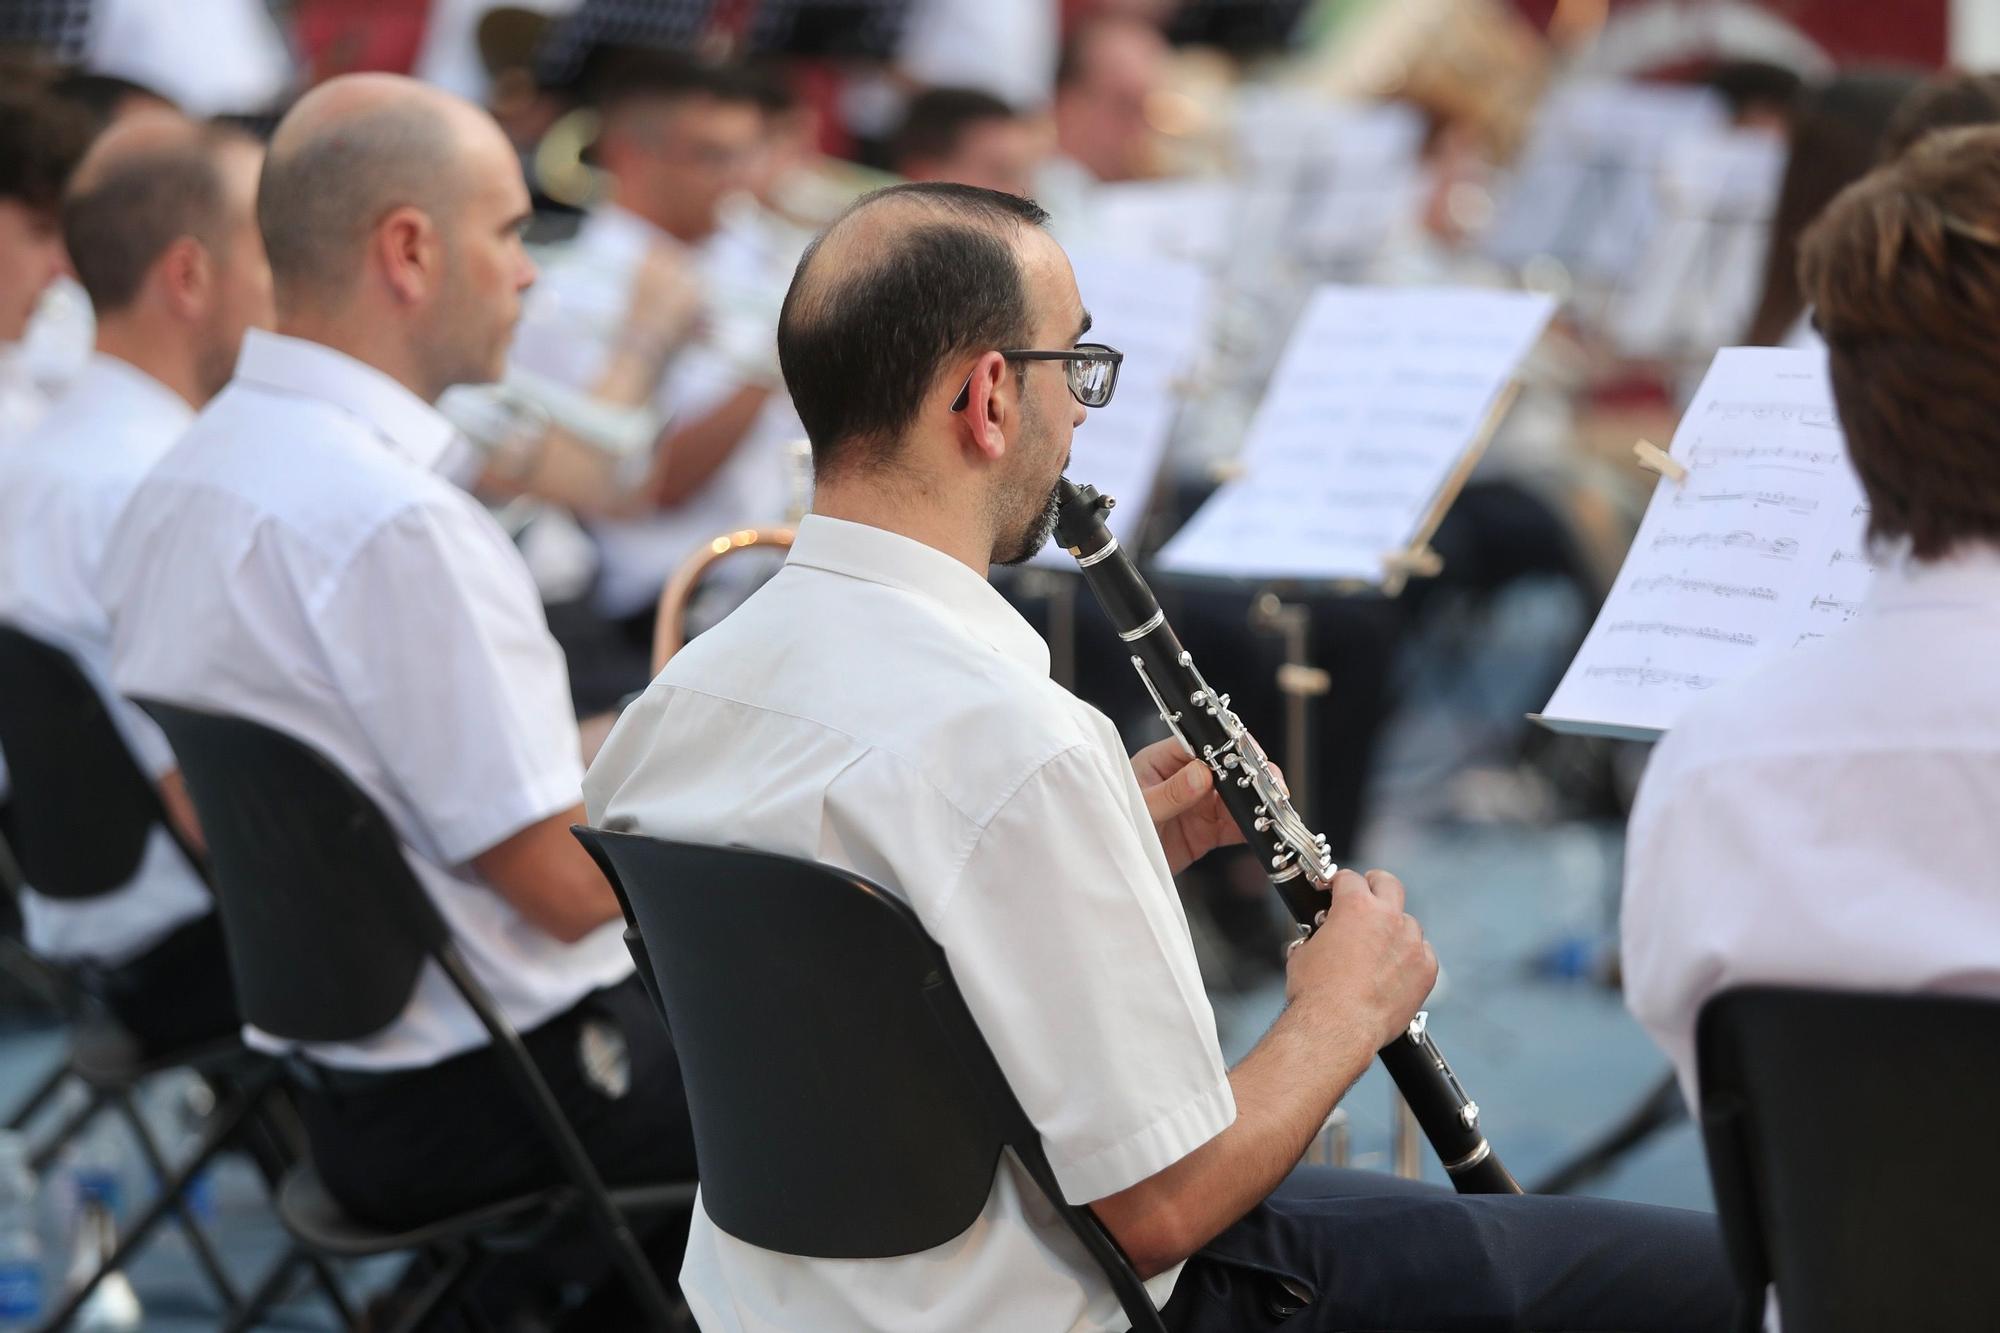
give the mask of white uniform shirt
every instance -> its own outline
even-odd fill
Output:
[[[114,681],[126,693],[243,715],[297,736],[333,760],[381,806],[472,968],[514,1026],[528,1030],[631,971],[615,924],[567,946],[525,921],[467,862],[524,828],[578,803],[581,761],[562,654],[548,633],[533,582],[506,536],[477,502],[432,470],[454,435],[446,419],[388,376],[317,343],[252,331],[231,382],[136,492],[105,561],[103,589],[114,620]],[[313,1059],[351,1067],[419,1067],[487,1042],[484,1031],[435,966],[427,965],[404,1015],[364,1043],[312,1046]],[[253,1044],[277,1045],[252,1029]]]
[[[946,953],[971,1011],[1043,1142],[1066,1197],[1080,1203],[1118,1192],[1164,1169],[1230,1125],[1236,1109],[1179,901],[1132,771],[1111,722],[1049,680],[1047,646],[981,576],[935,549],[878,529],[809,515],[782,571],[726,619],[685,648],[621,720],[584,783],[593,824],[658,836],[736,844],[823,861],[861,873],[904,898]],[[887,1260],[812,1260],[769,1253],[726,1235],[697,1208],[680,1284],[706,1333],[969,1329],[1095,1330],[1127,1327],[1108,1284],[1008,1157],[982,1214],[963,1235],[923,1255]],[[1169,1296],[1178,1267],[1148,1284],[1157,1302]]]
[[[1622,931],[1625,996],[1635,1015],[1672,1058],[1691,1101],[1695,1090],[1694,1033],[1702,1002],[1725,987],[1761,983],[1895,991],[1947,991],[2000,996],[2000,699],[1992,669],[2000,657],[2000,553],[1981,551],[1933,564],[1893,562],[1880,572],[1861,616],[1841,629],[1714,693],[1680,722],[1653,754],[1630,822]]]
[[[726,531],[782,520],[790,494],[784,443],[804,433],[786,398],[775,393],[739,445],[696,493],[678,506],[635,519],[592,523],[602,563],[595,603],[604,614],[622,618],[650,607],[675,569],[698,547]],[[516,365],[586,391],[601,375],[626,315],[634,274],[654,246],[680,244],[640,217],[615,205],[605,205],[591,214],[570,246],[548,260],[530,293],[511,353]],[[653,407],[669,419],[668,431],[716,409],[742,385],[741,375],[729,360],[698,344],[675,357],[653,398]],[[704,248],[695,259],[714,286],[737,283]],[[714,246],[718,260],[735,252]]]
[[[111,627],[97,590],[100,563],[133,490],[192,421],[194,414],[184,399],[124,361],[101,354],[92,357],[76,384],[17,446],[0,454],[0,619],[67,651],[104,692],[112,716],[147,776],[157,779],[175,767],[171,752],[149,718],[109,690]],[[22,904],[29,945],[46,956],[122,964],[213,906],[208,890],[168,832],[155,828],[133,879],[111,895],[86,901],[64,901],[27,893]]]

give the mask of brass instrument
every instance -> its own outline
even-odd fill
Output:
[[[651,667],[655,676],[687,640],[687,614],[701,583],[712,566],[739,552],[757,549],[788,551],[795,537],[795,526],[810,507],[812,488],[810,441],[800,438],[788,443],[785,457],[793,486],[783,526],[743,528],[714,538],[684,560],[662,592],[657,611]]]
[[[694,596],[710,567],[736,553],[759,548],[783,551],[791,547],[795,534],[791,526],[741,529],[715,538],[687,558],[676,571],[662,593],[656,621],[651,667],[656,675],[687,640],[685,620]]]

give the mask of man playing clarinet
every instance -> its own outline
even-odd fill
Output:
[[[1403,1031],[1435,981],[1436,962],[1393,874],[1343,872],[1331,887],[1325,926],[1290,956],[1287,1008],[1246,1060],[1226,1069],[1171,875],[1237,833],[1202,766],[1165,741],[1128,760],[1111,721],[1049,680],[1047,646],[986,582],[991,565],[1026,560],[1049,538],[1073,431],[1112,386],[1068,262],[1034,203],[966,186],[920,185],[884,189],[853,206],[805,254],[787,297],[778,336],[785,381],[812,441],[818,492],[783,571],[728,619],[683,651],[626,714],[585,782],[590,815],[601,826],[813,858],[860,873],[905,898],[938,943],[1070,1200],[1089,1205],[1132,1259],[1175,1330],[1346,1329],[1708,1330],[1725,1322],[1730,1297],[1713,1223],[1697,1214],[1591,1200],[1455,1194],[1379,1175],[1298,1167],[1310,1139],[1378,1050]],[[1111,1330],[1127,1325],[1109,1286],[1011,1160],[1003,1158],[980,1219],[931,1252],[882,1261],[782,1256],[733,1239],[698,1211],[680,1281],[704,1330]]]

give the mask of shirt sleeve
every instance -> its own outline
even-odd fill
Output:
[[[933,926],[965,999],[1025,1111],[1039,1131],[1064,1196],[1079,1204],[1116,1193],[1166,1168],[1226,1128],[1236,1115],[1233,1097],[1179,902],[1151,829],[1135,827],[1130,773],[1117,774],[1089,746],[1064,751],[1031,774],[987,822]]]
[[[445,864],[462,864],[529,826],[581,803],[580,745],[562,652],[550,635],[530,576],[506,537],[469,497],[455,496],[466,507],[437,503],[407,508],[376,532],[340,575],[314,619],[337,686],[434,849]]]

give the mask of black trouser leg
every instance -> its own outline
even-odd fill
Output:
[[[1593,1199],[1537,1196],[1464,1196],[1371,1173],[1301,1167],[1265,1202],[1189,1262],[1164,1313],[1174,1333],[1347,1330],[1443,1333],[1512,1329],[1559,1333],[1702,1333],[1727,1326],[1735,1300],[1715,1221],[1706,1214]],[[1310,1295],[1309,1303],[1295,1299],[1281,1278]]]

